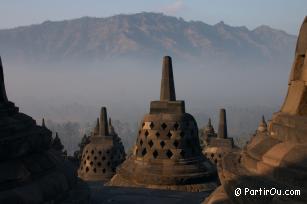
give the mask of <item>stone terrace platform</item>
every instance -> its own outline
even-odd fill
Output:
[[[142,188],[124,187],[103,186],[102,182],[87,182],[89,186],[91,193],[90,200],[90,204],[112,203],[113,204],[133,204],[137,203],[148,204],[187,204],[185,203],[193,204],[197,204],[201,203],[203,199],[211,193],[205,192],[186,192],[178,191],[158,190]]]

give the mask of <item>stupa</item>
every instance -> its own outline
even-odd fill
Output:
[[[53,140],[51,144],[51,147],[56,150],[62,153],[64,152],[64,146],[61,141],[59,137],[57,131],[55,137]]]
[[[241,154],[228,153],[221,162],[221,169],[219,176],[222,184],[206,201],[206,203],[276,203],[307,203],[307,142],[306,138],[307,132],[307,60],[306,56],[307,52],[307,18],[306,16],[299,33],[296,49],[295,57],[290,76],[288,92],[281,110],[273,115],[266,131],[263,123],[257,131],[255,135],[246,146]],[[254,189],[274,189],[280,190],[278,194],[271,195],[270,193],[254,196],[250,194],[244,194],[245,188]],[[286,192],[285,190],[299,190],[299,195],[293,195],[295,192],[291,195],[277,195],[280,194],[290,194],[290,191]],[[235,189],[242,188],[242,195],[235,197]]]
[[[252,142],[254,142],[254,140],[262,140],[263,138],[264,136],[264,138],[268,137],[269,133],[268,130],[268,126],[265,120],[264,116],[262,116],[262,118],[258,126],[258,127],[255,132],[250,139],[250,141],[246,141],[248,142],[245,144],[248,144]],[[245,150],[248,146],[248,145],[245,145],[244,148]]]
[[[217,137],[217,135],[211,122],[211,118],[209,118],[207,125],[204,127],[202,132],[200,140],[201,144],[202,149],[203,148],[209,145],[210,139],[213,138]]]
[[[256,134],[259,133],[266,133],[268,130],[267,124],[265,119],[263,115],[262,118],[261,122],[260,122],[256,132]]]
[[[114,130],[113,126],[110,123],[110,129],[109,129],[107,117],[107,111],[105,107],[102,107],[101,110],[100,117],[97,121],[96,125],[90,137],[90,142],[83,148],[83,152],[81,157],[80,166],[78,170],[78,175],[81,179],[89,181],[101,181],[105,182],[112,178],[116,171],[117,166],[121,164],[125,159],[125,154],[124,147],[120,139]]]
[[[15,203],[22,204],[29,203],[33,204],[40,203],[58,203],[66,199],[76,184],[76,176],[72,167],[69,162],[51,148],[52,133],[44,126],[40,126],[29,116],[19,112],[18,107],[8,100],[5,87],[2,62],[0,57],[0,203]]]
[[[163,60],[163,67],[161,84],[160,101],[151,101],[149,114],[146,114],[141,122],[133,153],[118,169],[117,174],[110,180],[109,185],[118,186],[126,186],[176,190],[187,191],[194,191],[211,190],[216,187],[216,169],[202,154],[199,141],[197,124],[193,116],[185,112],[185,105],[184,101],[176,100],[175,90],[171,58],[167,55]]]
[[[226,116],[226,110],[221,108],[220,113],[220,118],[217,137],[211,133],[211,134],[208,138],[208,140],[207,145],[203,148],[203,152],[206,157],[212,162],[216,164],[221,160],[224,155],[231,151],[237,151],[240,149],[234,145],[233,138],[228,137],[227,123]]]

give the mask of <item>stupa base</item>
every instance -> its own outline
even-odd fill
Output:
[[[141,184],[134,181],[128,180],[124,178],[119,174],[117,174],[105,185],[109,186],[115,186],[126,187],[145,188],[155,189],[166,190],[182,191],[189,192],[210,192],[214,190],[218,185],[217,182],[213,181],[204,183],[192,184],[169,185],[163,185],[145,184]]]

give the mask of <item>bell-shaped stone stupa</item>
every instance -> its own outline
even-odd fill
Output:
[[[176,100],[174,81],[171,57],[165,56],[163,62],[163,67],[161,84],[160,101],[151,101],[150,108],[150,113],[145,115],[141,122],[133,154],[119,167],[117,173],[108,184],[118,186],[128,186],[190,191],[213,190],[216,185],[216,169],[202,154],[199,141],[197,124],[193,116],[185,112],[185,105],[184,101]]]
[[[90,137],[90,143],[83,148],[83,152],[81,158],[80,166],[78,170],[78,175],[81,179],[91,181],[101,181],[105,182],[109,180],[114,175],[116,171],[116,167],[120,164],[125,160],[125,153],[123,145],[120,139],[114,130],[113,126],[110,126],[110,129],[109,129],[107,117],[107,111],[105,107],[102,107],[101,110],[100,117],[97,121],[96,125]]]

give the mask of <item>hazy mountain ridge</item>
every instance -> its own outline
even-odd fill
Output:
[[[293,57],[296,37],[264,25],[250,31],[244,26],[234,27],[221,22],[213,26],[199,21],[186,21],[182,19],[154,13],[141,13],[129,15],[119,15],[106,18],[83,17],[78,19],[55,22],[47,21],[41,24],[0,30],[0,55],[3,56],[9,98],[19,106],[21,110],[39,120],[44,117],[52,130],[58,132],[69,153],[73,152],[86,130],[91,130],[92,126],[87,124],[94,122],[101,105],[108,107],[108,112],[114,119],[114,125],[128,150],[135,140],[137,123],[148,110],[148,102],[158,98],[162,55],[169,55],[173,57],[177,96],[187,102],[187,109],[196,118],[199,128],[203,127],[210,116],[216,128],[218,123],[218,109],[226,106],[228,117],[229,136],[248,138],[256,129],[262,114],[269,118],[279,105],[286,90],[288,76]]]
[[[149,59],[155,56],[161,56],[167,54],[183,60],[190,59],[205,60],[236,60],[259,61],[259,59],[265,61],[277,61],[281,62],[293,56],[288,54],[292,52],[295,44],[296,36],[290,35],[283,31],[278,30],[265,26],[261,26],[253,30],[249,30],[245,27],[233,27],[221,22],[215,25],[211,25],[198,21],[186,21],[181,18],[172,17],[157,13],[139,13],[128,15],[120,15],[104,18],[83,17],[78,19],[61,21],[55,22],[47,21],[41,24],[28,26],[19,27],[11,29],[0,30],[0,54],[10,59],[32,61],[36,62],[41,61],[86,60],[101,60],[116,57],[144,57]]]

